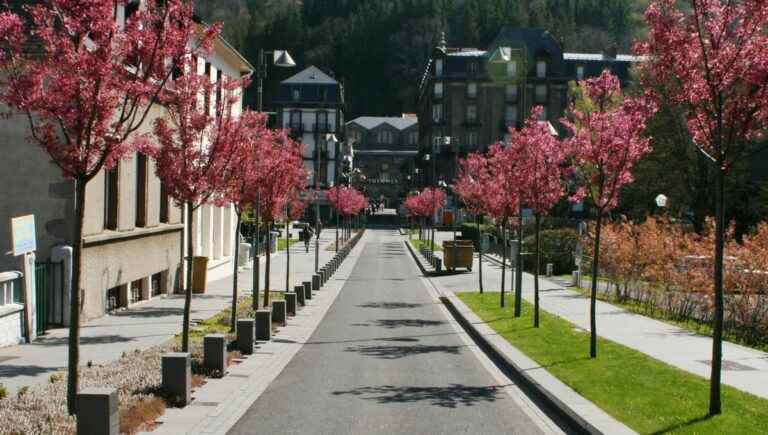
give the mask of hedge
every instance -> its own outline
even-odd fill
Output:
[[[569,274],[574,268],[574,260],[573,255],[579,238],[577,230],[567,228],[543,230],[540,232],[541,256],[541,273],[545,273],[547,263],[553,263],[554,267],[554,274]],[[534,252],[535,248],[535,235],[531,232],[524,239],[524,248],[526,252]],[[524,270],[528,272],[533,272],[535,267],[534,254],[525,257]]]

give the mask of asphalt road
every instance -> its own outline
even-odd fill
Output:
[[[229,434],[458,434],[492,434],[501,433],[540,434],[541,430],[486,369],[458,335],[441,309],[431,298],[402,242],[393,231],[373,230],[362,255],[341,293],[311,338],[283,371],[231,430]]]

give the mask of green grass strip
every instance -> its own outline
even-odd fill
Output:
[[[589,359],[589,333],[554,315],[541,310],[541,328],[533,328],[533,306],[525,301],[521,318],[514,318],[512,307],[499,308],[499,293],[461,293],[457,295],[484,321],[503,337],[567,385],[617,419],[641,434],[764,434],[768,429],[768,401],[725,385],[722,393],[723,415],[707,417],[709,388],[708,380],[673,367],[637,351],[606,339],[598,338],[598,359]]]
[[[278,251],[284,251],[286,248],[286,242],[285,238],[282,238],[278,239],[277,247]],[[290,239],[290,245],[294,245],[300,241],[299,239]]]
[[[428,248],[430,247],[430,241],[426,240],[422,240],[414,239],[411,242],[415,249],[419,250],[420,249],[422,245]],[[443,250],[441,245],[436,241],[434,245],[434,251],[436,252],[440,252]]]

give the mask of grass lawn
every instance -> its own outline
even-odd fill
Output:
[[[707,417],[709,386],[708,380],[670,366],[634,350],[608,340],[598,338],[598,359],[588,358],[589,334],[557,316],[541,311],[541,329],[532,328],[532,305],[524,301],[523,317],[514,319],[512,307],[499,308],[499,294],[462,293],[458,296],[499,334],[566,384],[614,417],[641,434],[670,433],[699,434],[765,434],[768,421],[768,401],[723,385],[723,415]]]
[[[223,334],[228,335],[230,330],[230,320],[231,312],[229,307],[222,310],[215,315],[207,319],[200,322],[196,325],[191,325],[190,332],[190,342],[195,341],[202,341],[205,336],[209,334]],[[252,298],[248,297],[239,301],[237,307],[237,317],[241,318],[245,317],[254,318],[254,312],[252,308]],[[273,291],[270,295],[270,300],[282,300],[284,297],[283,292],[277,292]],[[175,338],[180,344],[181,336],[180,332]],[[263,292],[261,292],[259,301],[260,307],[263,297]]]
[[[422,245],[426,247],[430,247],[430,241],[426,240],[422,240],[414,239],[411,242],[415,249],[419,250],[420,249]],[[434,252],[440,252],[442,251],[442,247],[436,240],[434,247]]]
[[[286,249],[286,242],[285,238],[280,238],[277,243],[277,247],[278,251],[282,251]],[[289,241],[291,246],[292,245],[297,243],[301,241],[298,239],[290,239]]]

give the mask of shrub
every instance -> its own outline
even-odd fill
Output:
[[[166,407],[165,401],[162,398],[154,396],[150,396],[137,401],[133,406],[120,412],[120,433],[125,434],[134,434],[143,431],[148,431],[152,429],[157,418],[164,414]]]
[[[8,396],[8,392],[6,388],[3,384],[0,384],[0,400],[4,399]]]
[[[577,230],[567,228],[543,230],[540,233],[541,257],[541,273],[545,273],[547,263],[553,263],[554,267],[554,274],[566,274],[571,272],[574,267],[574,260],[573,255],[579,238]],[[531,234],[524,239],[524,248],[526,252],[535,252],[535,235]],[[532,273],[535,269],[535,255],[527,256],[523,264],[526,271]]]

